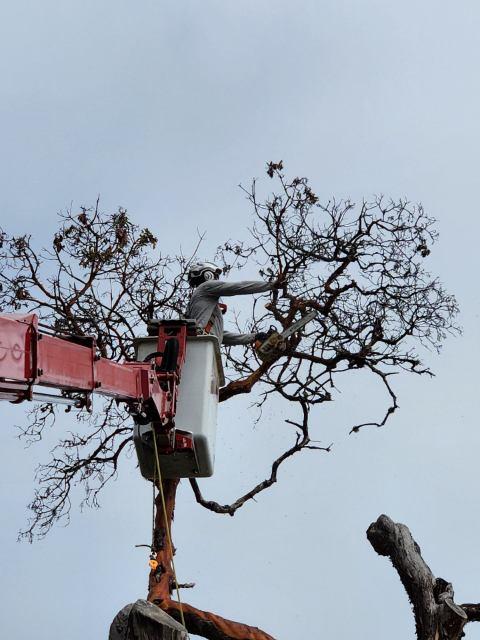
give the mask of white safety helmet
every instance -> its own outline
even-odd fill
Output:
[[[191,286],[197,286],[209,280],[218,279],[223,270],[212,262],[197,262],[191,264],[188,273],[188,280]]]

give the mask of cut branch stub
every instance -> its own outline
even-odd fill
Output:
[[[367,538],[377,553],[390,559],[399,576],[413,607],[416,625],[417,640],[457,640],[463,636],[463,629],[466,623],[475,619],[476,605],[465,605],[471,607],[471,615],[462,607],[455,604],[452,584],[441,578],[436,578],[422,557],[420,548],[406,525],[393,522],[387,515],[382,515],[367,529]]]

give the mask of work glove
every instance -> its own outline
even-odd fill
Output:
[[[272,334],[277,332],[277,328],[273,326],[269,326],[271,327],[266,331],[261,331],[255,334],[254,341],[255,348],[259,348]]]
[[[259,340],[263,342],[264,341],[270,337],[273,333],[277,332],[277,328],[272,325],[268,330],[269,331],[261,331],[255,334],[255,341]]]

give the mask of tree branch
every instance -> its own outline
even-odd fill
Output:
[[[295,444],[274,460],[272,464],[270,476],[255,486],[249,491],[230,504],[222,505],[217,502],[204,499],[201,492],[196,479],[191,478],[190,483],[194,493],[197,503],[211,511],[220,514],[227,514],[233,516],[237,510],[250,500],[254,499],[258,494],[267,489],[277,482],[277,476],[279,467],[290,457],[304,449],[319,450],[326,452],[330,452],[332,445],[326,447],[322,447],[311,441],[308,428],[309,410],[308,403],[302,399],[297,399],[301,406],[303,414],[303,422],[299,423],[288,420],[284,421],[295,426],[298,430]]]

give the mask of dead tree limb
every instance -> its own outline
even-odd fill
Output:
[[[469,604],[457,605],[454,601],[454,592],[452,584],[442,578],[436,578],[422,557],[420,548],[406,525],[393,522],[387,515],[382,515],[367,529],[367,538],[377,553],[390,559],[400,578],[413,608],[415,619],[417,640],[458,640],[464,636],[464,628],[467,623],[480,620],[480,604]]]

